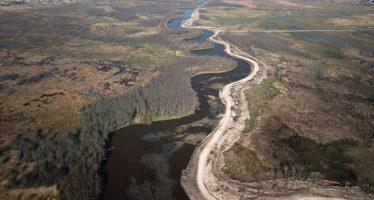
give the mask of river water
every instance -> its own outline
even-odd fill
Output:
[[[107,176],[103,199],[108,200],[139,199],[159,199],[166,200],[170,199],[187,200],[188,198],[180,184],[181,171],[186,168],[196,145],[196,141],[192,142],[186,139],[196,137],[201,139],[212,131],[213,127],[209,126],[207,122],[214,120],[217,115],[212,107],[217,107],[220,112],[217,84],[221,86],[243,78],[249,74],[251,69],[249,64],[239,59],[233,58],[237,63],[236,68],[227,72],[219,73],[210,73],[198,75],[191,78],[192,87],[196,91],[199,102],[199,106],[192,115],[172,120],[154,122],[150,124],[143,124],[131,125],[120,129],[114,132],[110,146],[114,147],[109,156],[105,168]],[[214,47],[210,49],[191,51],[191,53],[202,56],[220,56],[229,57],[224,51],[224,46],[219,44],[214,44]],[[181,14],[181,18],[171,20],[168,24],[168,28],[175,30],[181,28],[182,21],[190,18],[194,9],[187,9]],[[188,39],[189,42],[206,42],[209,37],[213,35],[213,31],[204,30],[202,35],[192,39]],[[209,100],[212,96],[216,97],[216,101]]]

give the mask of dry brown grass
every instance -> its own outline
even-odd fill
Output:
[[[224,0],[224,2],[235,4],[241,4],[249,8],[256,8],[256,6],[253,1],[254,0]]]
[[[366,14],[362,15],[358,15],[348,19],[340,18],[336,18],[328,19],[328,23],[335,24],[333,25],[344,27],[367,27],[374,26],[374,22],[372,19],[374,18],[374,14]]]
[[[45,65],[41,66],[35,65],[26,66],[18,65],[11,65],[1,67],[1,74],[15,73],[22,77],[28,77],[41,71],[47,71],[55,67],[59,69],[36,83],[19,85],[16,80],[7,80],[2,82],[7,88],[0,95],[2,109],[0,127],[2,133],[1,138],[19,133],[31,133],[41,129],[43,133],[70,133],[82,128],[82,121],[78,112],[78,108],[99,98],[103,98],[122,94],[128,90],[131,86],[146,82],[150,79],[150,75],[145,72],[135,79],[129,86],[121,85],[120,81],[130,77],[131,75],[127,73],[114,74],[120,70],[114,67],[107,72],[97,70],[98,65],[93,63],[76,63],[68,58],[55,61],[53,65]],[[38,62],[47,56],[27,52],[18,53],[17,51],[11,51],[9,60],[14,60],[15,57],[20,58],[26,63]],[[95,49],[99,53],[103,51],[109,54],[116,53],[120,56],[121,52],[118,47],[113,49],[104,46]],[[60,93],[52,97],[41,97],[45,94],[52,94],[55,93]],[[86,92],[91,90],[96,93],[89,96]],[[1,55],[7,55],[8,52],[3,51]],[[71,77],[77,77],[74,81]]]
[[[42,187],[38,187],[22,189],[16,189],[3,192],[0,192],[0,200],[19,200],[40,199],[46,199],[53,200],[57,199],[58,192],[57,187],[55,184],[54,186]]]
[[[341,49],[341,52],[345,55],[354,58],[361,59],[366,61],[370,61],[373,62],[374,60],[374,53],[372,52],[362,50],[355,48],[353,48],[345,47]]]
[[[311,3],[307,4],[299,1],[289,0],[270,0],[266,1],[256,0],[252,0],[254,5],[257,7],[255,8],[264,9],[292,9],[299,8],[297,9],[308,8],[316,8],[316,6]]]

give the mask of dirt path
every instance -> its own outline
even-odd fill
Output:
[[[182,27],[189,28],[211,30],[215,34],[208,39],[215,43],[221,44],[225,46],[225,52],[229,55],[243,60],[251,64],[252,70],[250,74],[245,78],[227,85],[221,90],[219,95],[222,101],[225,105],[225,111],[218,125],[210,135],[197,147],[189,166],[182,177],[182,184],[186,190],[191,199],[207,199],[211,200],[220,199],[233,199],[237,199],[227,194],[234,194],[232,193],[227,193],[226,195],[221,192],[212,192],[212,187],[214,191],[219,191],[223,185],[219,184],[220,180],[214,175],[215,173],[214,164],[218,161],[217,158],[220,158],[223,162],[221,153],[229,149],[240,137],[240,133],[245,129],[245,123],[249,118],[248,104],[243,93],[244,89],[248,87],[250,82],[256,80],[257,83],[261,82],[266,76],[265,70],[259,68],[258,60],[246,54],[235,47],[233,49],[229,44],[218,37],[220,31],[215,29],[215,28],[203,26],[196,26],[192,27],[192,23],[199,18],[198,8],[192,15],[191,19],[185,21],[182,25]],[[189,188],[193,187],[188,186],[191,182],[187,179],[194,177],[196,179],[192,181],[192,184],[196,183],[197,191],[188,192]],[[188,177],[185,175],[190,172],[194,175]],[[225,187],[230,187],[230,184],[225,184]],[[256,75],[261,74],[261,76]]]
[[[325,29],[327,30],[319,29],[321,30],[313,29],[308,29],[310,30],[304,29],[306,30],[231,30],[227,32],[240,33],[281,33],[304,32],[354,32],[357,30],[346,29],[348,30],[331,30]]]
[[[248,62],[252,67],[251,73],[245,78],[227,85],[220,91],[220,97],[225,106],[225,111],[216,128],[197,146],[188,166],[183,172],[181,179],[182,186],[191,200],[200,200],[204,199],[211,200],[228,200],[260,198],[261,199],[372,199],[373,197],[368,197],[360,191],[358,187],[347,188],[337,187],[319,187],[312,183],[306,181],[290,180],[277,180],[265,181],[258,183],[244,183],[231,179],[220,171],[224,165],[224,160],[223,153],[231,147],[239,138],[246,125],[246,121],[250,119],[248,104],[243,91],[254,84],[259,84],[266,76],[266,65],[262,62],[219,38],[218,35],[220,31],[212,27],[198,26],[192,26],[193,22],[199,19],[199,8],[192,15],[190,19],[183,22],[182,27],[187,28],[211,30],[215,34],[208,39],[215,43],[221,44],[225,46],[225,52],[230,55]],[[278,187],[274,187],[275,183]]]

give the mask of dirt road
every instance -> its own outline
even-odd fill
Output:
[[[245,129],[245,123],[249,118],[248,104],[243,93],[243,90],[248,87],[250,82],[256,78],[257,83],[262,81],[266,74],[263,68],[259,74],[260,68],[258,62],[258,60],[248,55],[236,48],[234,53],[230,44],[222,40],[218,37],[219,31],[211,27],[199,26],[191,26],[193,22],[199,18],[199,8],[192,15],[191,19],[185,21],[182,25],[182,27],[189,28],[210,30],[214,32],[214,35],[209,38],[210,41],[216,43],[221,44],[225,46],[225,52],[229,55],[243,60],[251,64],[252,70],[250,74],[245,78],[227,85],[220,91],[220,97],[225,106],[225,111],[218,125],[214,130],[198,147],[193,156],[194,157],[189,166],[192,171],[196,172],[196,184],[199,192],[190,192],[199,195],[193,198],[190,196],[191,199],[206,199],[210,200],[221,199],[236,199],[236,193],[234,196],[228,195],[233,193],[212,192],[212,187],[216,192],[223,186],[217,182],[219,182],[218,178],[214,175],[215,172],[214,165],[221,156],[220,152],[224,152],[228,149],[240,138],[240,133]],[[182,177],[182,184],[188,188],[188,181]],[[230,187],[230,185],[226,183],[225,187]],[[188,168],[184,174],[188,173]],[[197,164],[195,161],[197,156]],[[191,169],[196,167],[198,169]],[[261,76],[256,75],[261,74]]]
[[[346,29],[348,30],[337,30],[319,29],[306,29],[302,30],[232,30],[228,32],[239,33],[289,33],[296,32],[294,33],[311,32],[354,32],[357,30]]]
[[[188,166],[183,172],[181,179],[182,186],[191,200],[214,200],[218,199],[222,200],[251,199],[255,198],[264,199],[373,199],[360,191],[358,187],[345,188],[339,187],[319,187],[315,184],[307,181],[293,180],[274,180],[250,183],[245,183],[230,179],[221,170],[224,165],[224,160],[223,153],[231,147],[239,138],[245,127],[246,121],[250,119],[248,104],[243,91],[254,84],[259,84],[266,76],[266,65],[262,62],[219,38],[218,35],[220,31],[212,27],[198,26],[192,26],[193,22],[199,19],[199,7],[192,15],[190,19],[183,22],[182,27],[186,28],[203,29],[214,31],[214,35],[209,38],[210,41],[216,43],[224,45],[226,53],[232,56],[243,60],[251,64],[252,70],[248,76],[238,81],[226,85],[220,92],[220,97],[225,106],[225,111],[216,128],[197,146]]]

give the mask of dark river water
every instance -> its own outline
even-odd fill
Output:
[[[152,199],[169,200],[167,199],[187,200],[188,198],[180,184],[181,171],[186,168],[194,150],[195,146],[189,143],[183,142],[180,136],[185,132],[189,134],[200,133],[202,132],[208,134],[213,130],[204,126],[196,127],[198,126],[189,127],[184,131],[176,131],[183,125],[187,125],[207,118],[212,115],[211,106],[208,102],[208,96],[213,96],[218,97],[218,90],[210,86],[218,83],[224,85],[243,78],[249,74],[251,69],[248,63],[234,58],[238,64],[233,70],[222,73],[210,73],[198,75],[191,78],[192,87],[196,91],[199,102],[199,107],[195,110],[194,114],[177,119],[154,122],[150,124],[143,124],[131,125],[120,129],[114,132],[110,146],[114,147],[109,156],[105,168],[107,176],[103,198],[107,200]],[[202,56],[221,56],[230,57],[225,54],[223,45],[214,44],[214,47],[210,49],[191,51],[191,53]],[[180,19],[173,19],[168,24],[168,28],[176,30],[180,28],[182,21],[191,17],[193,9],[185,9]],[[212,31],[204,30],[202,35],[192,39],[188,39],[189,42],[205,42],[209,37],[213,35]]]

